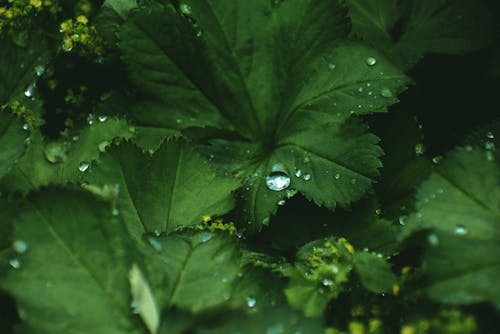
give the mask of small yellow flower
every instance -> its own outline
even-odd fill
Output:
[[[212,220],[211,216],[207,215],[204,215],[203,217],[202,215],[202,219],[203,223],[207,223],[211,221]]]
[[[65,21],[60,24],[60,32],[65,32],[71,30],[73,26],[73,23],[71,19]]]
[[[76,18],[77,22],[84,24],[87,24],[88,22],[87,16],[86,18],[84,15],[80,15]]]
[[[6,10],[6,8],[4,7],[0,7],[0,15],[4,13]]]
[[[9,11],[8,9],[5,13],[5,17],[8,19],[12,19],[14,17],[14,13],[13,11],[9,9]]]
[[[348,253],[354,254],[354,250],[355,252],[353,245],[349,243],[348,243],[345,245],[346,249],[350,252]]]
[[[392,291],[395,296],[399,296],[398,295],[400,291],[400,286],[398,284],[394,284],[392,288]]]
[[[30,0],[29,2],[31,6],[35,7],[36,8],[40,8],[42,5],[43,4],[41,0]]]
[[[372,318],[374,319],[370,319],[368,327],[369,327],[369,332],[371,333],[376,331],[380,329],[382,325],[382,324],[381,320],[377,318]]]
[[[403,275],[405,275],[409,274],[412,269],[412,267],[410,266],[406,266],[404,267],[403,267],[401,271]]]
[[[414,327],[407,325],[406,325],[401,328],[401,334],[416,334],[416,331]]]

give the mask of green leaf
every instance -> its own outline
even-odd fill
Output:
[[[298,190],[317,203],[333,209],[337,203],[344,206],[361,197],[370,187],[380,165],[378,158],[382,153],[375,136],[367,132],[367,127],[354,116],[384,111],[397,100],[397,96],[409,82],[408,78],[374,50],[360,45],[339,42],[347,35],[348,26],[345,7],[340,3],[324,0],[313,3],[303,0],[284,1],[277,4],[267,1],[221,1],[193,0],[184,3],[177,12],[172,6],[152,6],[133,13],[120,32],[120,44],[133,81],[141,92],[136,102],[125,108],[144,127],[175,129],[210,126],[239,132],[240,141],[216,139],[201,148],[207,156],[213,155],[213,164],[242,178],[246,183],[241,193],[240,207],[245,221],[258,228],[277,210],[277,203],[293,195],[293,191],[271,191],[266,186],[266,178],[277,164],[290,177],[299,169],[311,179],[294,178],[289,190]],[[157,106],[168,107],[169,112],[162,112]]]
[[[24,253],[19,255],[19,269],[11,269],[6,278],[1,282],[1,286],[15,297],[19,308],[23,315],[22,332],[53,333],[141,333],[140,327],[136,324],[129,306],[127,274],[130,267],[129,256],[129,247],[126,243],[123,226],[112,216],[109,206],[92,198],[88,194],[78,191],[50,188],[29,196],[21,208],[14,234],[16,240],[21,240],[29,246]]]
[[[158,237],[152,236],[146,237],[152,246],[145,250],[145,262],[146,270],[152,290],[158,304],[161,309],[174,306],[180,309],[196,313],[222,305],[230,299],[232,291],[232,284],[236,278],[239,270],[239,252],[235,240],[227,234],[217,234],[205,231],[187,231],[187,232]]]
[[[373,253],[363,252],[356,252],[353,257],[353,263],[354,269],[358,275],[363,286],[370,291],[377,293],[381,293],[390,291],[396,282],[396,276],[391,271],[390,265],[382,258]]]
[[[86,181],[95,186],[118,185],[120,190],[117,206],[123,216],[131,235],[138,239],[145,232],[171,232],[180,227],[191,226],[201,222],[203,216],[221,215],[227,213],[234,205],[232,193],[239,185],[238,180],[217,176],[204,159],[184,141],[175,139],[166,142],[151,156],[141,152],[137,147],[128,143],[109,150],[110,156],[102,158],[102,162],[85,177]]]
[[[497,161],[481,149],[459,148],[449,154],[444,161],[421,187],[418,193],[416,206],[417,212],[410,217],[405,234],[422,229],[431,229],[436,231],[429,235],[429,243],[426,248],[425,260],[429,285],[427,291],[430,297],[438,301],[463,304],[485,301],[499,302],[500,298],[497,279],[500,274],[500,263],[497,256],[499,248],[500,234],[500,169]]]
[[[0,106],[16,101],[23,103],[33,103],[32,100],[35,88],[37,76],[37,68],[41,67],[44,68],[49,61],[51,52],[44,37],[34,33],[29,40],[29,48],[18,47],[11,41],[10,37],[5,34],[0,37],[0,43],[2,47],[0,51]]]
[[[21,122],[12,115],[7,114],[5,111],[0,111],[0,179],[11,170],[12,167],[25,151],[26,147],[25,140],[28,134],[22,128]]]
[[[281,306],[261,310],[244,316],[238,315],[231,316],[219,325],[206,328],[201,328],[195,333],[204,334],[222,334],[239,333],[243,334],[264,333],[306,333],[317,334],[324,333],[324,329],[321,322],[305,318],[298,313],[291,310],[287,307]]]
[[[458,54],[476,50],[492,45],[494,36],[490,34],[494,19],[485,2],[473,2],[466,0],[447,0],[443,1],[425,0],[413,0],[401,2],[390,0],[348,0],[353,27],[352,34],[361,38],[386,53],[392,60],[404,68],[409,69],[426,53]]]
[[[2,187],[8,191],[25,193],[31,190],[50,184],[62,184],[79,181],[83,173],[89,169],[92,162],[98,159],[101,152],[116,139],[127,139],[133,137],[133,132],[125,120],[112,118],[84,128],[80,133],[76,142],[65,141],[46,142],[39,129],[32,130],[29,146],[25,154],[2,182]]]

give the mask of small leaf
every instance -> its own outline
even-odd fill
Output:
[[[390,265],[382,258],[373,253],[363,252],[357,252],[353,258],[354,269],[358,275],[364,287],[373,292],[380,293],[391,291],[392,287],[396,282],[396,276],[391,271]]]

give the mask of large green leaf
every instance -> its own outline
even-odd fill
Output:
[[[500,290],[498,289],[497,278],[500,273],[500,262],[497,255],[499,250],[500,234],[500,170],[498,162],[488,152],[478,148],[467,147],[458,149],[449,154],[442,164],[420,188],[417,199],[417,212],[410,217],[406,233],[424,228],[435,230],[430,236],[425,257],[429,286],[427,290],[430,296],[439,301],[455,303],[470,303],[482,301],[500,302]]]
[[[12,115],[7,114],[5,111],[0,111],[0,179],[9,172],[16,161],[24,152],[26,148],[25,142],[24,142],[27,137],[27,133],[24,129],[23,131],[21,122]]]
[[[450,0],[440,1],[426,0],[394,1],[390,0],[348,0],[353,27],[352,33],[356,36],[360,37],[380,50],[384,50],[393,61],[405,68],[410,68],[426,53],[432,52],[436,53],[457,54],[475,50],[491,45],[494,36],[490,34],[492,24],[494,17],[489,13],[486,1]]]
[[[14,233],[15,240],[24,244],[17,259],[17,269],[12,269],[1,283],[2,288],[15,296],[23,321],[21,333],[141,333],[141,326],[136,323],[129,305],[130,301],[127,277],[130,266],[129,250],[131,245],[127,245],[123,227],[112,214],[109,205],[95,200],[84,192],[50,188],[30,195],[20,209]]]
[[[152,6],[133,13],[120,32],[120,44],[133,81],[146,92],[138,97],[138,102],[125,109],[143,126],[168,129],[213,126],[238,131],[240,142],[215,139],[201,149],[218,167],[242,177],[246,183],[241,193],[242,219],[256,227],[266,223],[277,207],[277,203],[293,195],[291,189],[298,190],[317,203],[333,208],[337,204],[346,205],[359,198],[369,189],[380,165],[378,158],[382,153],[376,137],[368,133],[365,125],[353,116],[385,111],[388,105],[395,103],[397,94],[403,90],[408,82],[408,78],[374,50],[360,45],[341,43],[348,30],[345,7],[340,2],[325,0],[315,2],[298,0],[275,3],[267,1],[219,1],[193,0],[182,3],[178,10],[170,6]],[[268,190],[265,177],[277,170],[291,176],[297,172],[303,177],[293,178],[288,192]],[[159,101],[168,112],[153,107]]]
[[[64,184],[68,182],[75,182],[81,178],[83,173],[89,169],[92,162],[98,159],[100,152],[112,143],[114,139],[127,139],[133,137],[133,129],[123,120],[111,118],[103,122],[98,122],[82,129],[75,141],[63,141],[47,142],[43,137],[39,129],[32,130],[29,146],[25,154],[19,161],[1,184],[4,189],[10,191],[18,191],[24,193],[48,184]]]
[[[120,190],[118,198],[117,206],[124,218],[131,234],[136,238],[140,238],[144,232],[170,232],[180,227],[195,225],[201,221],[203,216],[210,215],[221,215],[226,213],[234,206],[232,193],[239,185],[238,180],[217,176],[205,160],[183,140],[171,140],[166,142],[150,157],[132,144],[128,143],[109,150],[110,156],[102,156],[102,162],[86,176],[85,180],[95,187],[104,187],[108,185],[118,185]]]

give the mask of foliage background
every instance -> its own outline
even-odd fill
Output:
[[[486,133],[500,137],[497,89],[500,87],[499,6],[496,1],[479,1],[471,6],[462,1],[448,1],[459,7],[464,5],[471,17],[463,17],[468,24],[457,24],[457,34],[472,42],[472,50],[464,50],[452,43],[424,48],[425,57],[408,62],[393,60],[414,83],[397,96],[400,101],[389,107],[389,112],[362,116],[372,132],[381,138],[383,168],[375,188],[375,197],[367,195],[346,208],[338,207],[334,211],[318,206],[299,193],[282,205],[268,225],[255,232],[258,228],[246,226],[246,217],[239,208],[224,216],[224,222],[235,222],[235,226],[221,223],[209,230],[186,194],[179,213],[172,211],[172,229],[167,232],[179,233],[192,242],[197,239],[196,231],[174,231],[174,226],[200,224],[200,229],[211,234],[215,228],[223,230],[208,245],[225,244],[228,233],[244,234],[244,239],[232,238],[244,248],[245,279],[239,283],[243,296],[234,296],[222,305],[219,299],[226,291],[210,282],[200,283],[214,290],[214,295],[203,296],[206,291],[188,287],[178,300],[161,303],[163,324],[176,323],[192,332],[233,332],[249,327],[255,333],[275,330],[277,334],[281,329],[273,327],[279,324],[289,329],[302,326],[307,333],[323,332],[327,326],[332,334],[337,330],[352,333],[494,333],[500,324],[498,315],[498,293],[486,275],[472,278],[472,288],[487,296],[471,302],[457,303],[445,298],[453,298],[453,287],[459,296],[470,282],[459,282],[458,288],[451,285],[445,288],[452,296],[443,296],[441,290],[433,300],[424,296],[424,291],[444,274],[422,266],[423,262],[446,268],[446,264],[431,262],[443,254],[433,256],[426,243],[433,230],[440,234],[440,224],[423,225],[432,229],[419,231],[420,226],[413,208],[417,191],[433,169],[441,169],[453,149],[479,143],[483,147]],[[120,51],[114,47],[117,40],[112,24],[121,20],[117,18],[121,8],[114,5],[114,12],[102,10],[102,1],[18,2],[20,7],[31,6],[33,12],[22,14],[14,20],[2,16],[2,46],[13,42],[24,51],[22,57],[31,57],[26,50],[42,50],[38,59],[46,65],[34,89],[36,100],[24,99],[29,86],[14,87],[27,109],[8,121],[18,122],[17,128],[23,138],[27,132],[36,156],[26,164],[34,180],[24,184],[15,172],[10,174],[0,164],[2,232],[2,274],[14,270],[8,264],[13,257],[13,239],[10,237],[12,211],[21,208],[27,212],[25,194],[30,200],[51,207],[51,200],[74,199],[65,204],[76,209],[79,197],[84,204],[88,194],[71,192],[77,187],[73,184],[63,188],[36,188],[56,182],[59,175],[75,184],[81,182],[79,169],[82,161],[88,162],[91,173],[84,181],[92,185],[104,175],[110,176],[91,161],[117,157],[122,167],[138,178],[143,167],[140,162],[134,167],[130,161],[144,161],[150,158],[125,141],[134,139],[148,147],[150,138],[142,138],[134,118],[119,110],[128,104],[115,98],[130,82],[126,61],[120,61]],[[364,280],[353,274],[337,294],[318,298],[308,310],[305,298],[316,294],[316,283],[306,283],[292,270],[302,244],[330,236],[345,237],[362,253],[357,245],[368,244],[387,257],[398,283],[393,282],[391,277],[381,280],[379,293],[374,275]],[[148,242],[139,241],[138,254],[128,255],[129,240],[109,240],[115,251],[124,248],[127,255],[107,251],[106,266],[120,262],[121,257],[139,264],[139,273],[134,276],[143,285],[143,270],[156,297],[164,283],[150,267],[158,266]],[[0,327],[3,332],[34,333],[43,329],[55,333],[62,329],[41,323],[39,329],[22,324],[12,291],[17,291],[6,278],[0,295]],[[498,249],[498,239],[490,240],[482,235],[468,243],[448,244],[447,255],[455,253],[472,267],[479,265],[476,259],[488,258]],[[216,204],[202,209],[214,215],[225,214],[233,204],[225,195],[239,186],[235,180],[213,175],[206,183]],[[52,158],[59,159],[57,145],[78,135],[80,146],[67,153],[62,170],[54,173],[46,160],[49,148],[38,141],[38,126],[46,141],[56,143]],[[488,191],[498,213],[500,200],[495,166],[490,174],[480,174],[479,159],[462,177],[469,175],[472,188],[485,179],[492,180]],[[152,176],[178,154],[191,156],[183,141],[173,141],[159,150],[170,158],[149,161]],[[27,80],[9,77],[11,63],[19,63],[4,47],[0,64],[3,75],[0,96],[3,103],[11,102],[3,93],[18,80],[23,85]],[[139,333],[151,331],[146,316],[130,314],[124,321]],[[80,35],[88,33],[88,41],[70,41],[62,24],[70,18]],[[371,27],[362,43],[387,51],[386,42],[376,35]],[[113,189],[86,188],[97,197],[116,205]],[[124,286],[121,297],[128,303],[132,293],[126,276],[116,278],[118,286]],[[64,315],[48,308],[38,319],[54,319],[54,323],[63,323]],[[18,278],[34,297],[38,276]],[[440,21],[428,25],[431,31],[453,29],[454,22]],[[227,276],[236,278],[238,270],[231,261],[223,264]],[[182,246],[162,235],[163,248],[174,247],[176,253]],[[212,133],[185,133],[201,143]],[[1,130],[8,117],[4,115],[19,110],[11,106],[2,110]],[[477,257],[466,258],[461,249],[481,249]],[[51,271],[62,270],[40,255],[40,261]],[[158,208],[149,208],[145,199],[144,209],[147,217],[154,217]],[[141,180],[137,198],[145,195],[140,192],[141,184],[153,187],[157,180]],[[110,224],[111,234],[120,235],[123,226]],[[302,316],[319,307],[320,318]],[[163,334],[183,330],[164,326],[159,329]],[[113,213],[97,199],[102,215]],[[274,298],[279,307],[259,305]],[[200,162],[192,157],[193,167],[185,167],[187,175]],[[106,323],[103,319],[94,319],[95,330]],[[397,36],[404,27],[393,25],[391,32]],[[388,11],[393,1],[377,1]],[[349,38],[358,40],[356,22]],[[292,288],[305,286],[309,290],[303,295]],[[348,253],[338,262],[346,267],[352,264],[346,260]],[[1,6],[15,6],[16,1],[1,1]],[[98,117],[104,109],[109,119],[103,122]],[[392,227],[403,230],[396,241]],[[78,17],[83,16],[91,22],[78,24]],[[226,246],[228,257],[234,256],[232,246]],[[148,227],[152,233],[157,223],[154,218]],[[373,221],[384,219],[379,231]],[[498,214],[491,230],[498,231]],[[259,310],[249,307],[255,297]],[[9,161],[22,161],[23,152]],[[467,327],[471,315],[477,325]],[[61,291],[58,296],[71,296],[71,292]],[[92,328],[81,322],[83,332]],[[475,226],[467,226],[475,238]],[[172,2],[182,12],[182,3]],[[358,1],[347,1],[352,8]],[[116,113],[127,117],[111,118]],[[29,132],[21,129],[28,123]],[[403,274],[411,266],[411,274]],[[403,236],[413,235],[403,242]],[[381,269],[380,278],[387,274]],[[291,311],[289,303],[298,311]],[[498,262],[492,262],[497,271]]]

